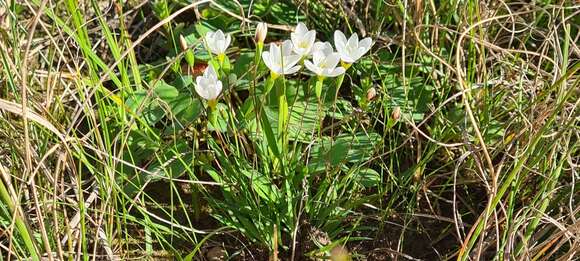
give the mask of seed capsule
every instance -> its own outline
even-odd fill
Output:
[[[367,94],[367,101],[371,101],[372,100],[376,97],[377,93],[376,89],[374,87],[370,87],[372,88],[368,89]]]
[[[399,119],[401,114],[401,110],[399,106],[398,106],[394,108],[392,114],[391,113],[391,118],[396,121],[397,120]]]

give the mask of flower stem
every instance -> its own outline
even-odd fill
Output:
[[[336,103],[336,99],[337,100],[340,88],[342,85],[345,75],[346,74],[340,74],[342,75],[338,76],[336,83],[336,91],[334,99],[334,103]]]
[[[318,76],[317,81],[315,86],[315,90],[316,96],[319,101],[319,104],[321,101],[322,87],[323,85],[324,77],[320,76]]]
[[[282,155],[285,155],[286,150],[287,146],[287,127],[289,116],[288,105],[287,101],[285,84],[283,84],[279,90],[278,96],[279,104],[278,126],[279,138],[279,148],[281,148]]]
[[[336,110],[336,104],[338,99],[338,95],[344,79],[346,73],[344,73],[339,76],[338,77],[336,83],[336,89],[334,98],[332,106],[332,111],[333,115],[335,114]],[[334,135],[333,129],[331,129],[331,135]],[[350,67],[350,64],[348,67],[344,67],[346,68]],[[334,124],[334,121],[333,122],[330,124]],[[332,119],[334,120],[334,118]]]
[[[261,55],[263,51],[263,46],[265,45],[261,42],[258,42],[256,51],[254,59],[254,63],[256,67],[256,71],[258,69],[261,61]]]
[[[208,103],[208,118],[209,124],[210,124],[215,128],[217,128],[218,127],[217,122],[218,111],[216,109],[217,104],[217,100],[209,100]]]
[[[323,122],[323,114],[322,116],[323,103],[321,98],[322,90],[324,79],[324,77],[320,76],[317,79],[315,86],[315,91],[318,102],[318,110],[317,108],[319,121],[318,127],[318,131],[319,137],[322,137],[322,131],[321,133]]]
[[[269,93],[272,89],[276,79],[277,78],[275,74],[273,73],[272,72],[266,81],[265,84],[264,95],[268,95]]]

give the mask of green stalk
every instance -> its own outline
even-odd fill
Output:
[[[217,124],[217,117],[219,112],[216,110],[217,104],[217,100],[209,100],[208,103],[208,118],[209,124],[210,124],[215,128],[217,129],[218,125]]]
[[[286,87],[283,83],[279,91],[278,95],[279,107],[278,121],[279,141],[279,148],[281,148],[282,158],[286,151],[287,145],[287,131],[286,131],[289,115],[287,99],[286,94]]]
[[[256,69],[258,69],[260,65],[261,57],[262,51],[263,53],[263,48],[264,44],[262,42],[258,42],[256,51],[254,59],[254,63],[256,67]]]
[[[269,104],[270,102],[270,98],[269,94],[271,90],[272,90],[278,76],[275,73],[271,72],[269,77],[267,78],[265,83],[263,95],[264,95],[264,100],[265,104]]]
[[[346,72],[338,76],[336,83],[336,91],[334,99],[334,100],[336,104],[336,100],[337,100],[340,88],[341,87],[345,77],[346,73]]]
[[[8,206],[9,210],[13,213],[16,226],[19,233],[21,235],[26,247],[31,255],[32,260],[40,260],[38,253],[35,247],[33,238],[30,235],[27,227],[24,221],[17,211],[16,207],[11,200],[9,193],[6,188],[4,182],[0,180],[0,196],[2,201]]]
[[[323,76],[318,76],[315,86],[315,90],[316,96],[319,102],[319,104],[321,103],[321,99],[322,89],[324,78]]]
[[[322,134],[322,123],[323,119],[322,114],[322,110],[323,106],[321,97],[322,91],[322,89],[324,78],[325,77],[319,76],[315,84],[315,91],[318,102],[318,117],[320,121],[318,125],[318,133],[321,138]]]
[[[269,93],[272,89],[274,85],[275,81],[277,77],[277,75],[276,74],[272,72],[266,81],[265,85],[264,94],[264,95],[268,95]]]

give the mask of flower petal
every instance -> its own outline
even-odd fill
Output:
[[[293,45],[291,40],[286,40],[282,43],[281,50],[281,55],[284,56],[290,55],[292,53]]]
[[[269,51],[265,51],[263,52],[262,53],[262,58],[264,63],[268,68],[272,70],[272,68],[271,53]]]
[[[308,30],[308,29],[304,23],[300,22],[299,22],[296,27],[294,32],[300,36],[304,35]]]
[[[222,90],[223,86],[222,82],[218,80],[214,83],[216,84],[212,86],[213,88],[212,87],[211,99],[216,99],[220,94]]]
[[[361,48],[361,47],[367,50],[367,51],[371,48],[372,44],[372,39],[370,37],[366,37],[368,38],[365,38],[359,42],[359,48]]]
[[[323,62],[326,56],[323,51],[317,51],[313,53],[313,60],[314,64],[318,66],[319,65]]]
[[[317,42],[313,44],[312,53],[318,52],[322,52],[326,54],[332,52],[332,45],[328,42]],[[330,52],[328,52],[329,50],[330,48]]]
[[[283,61],[284,68],[288,68],[293,66],[296,65],[301,58],[301,56],[299,55],[290,55],[282,57]]]
[[[315,74],[319,75],[320,73],[320,69],[316,66],[310,61],[305,61],[304,64],[306,68]]]
[[[307,42],[309,46],[312,46],[314,43],[316,39],[316,31],[314,30],[310,30],[312,31],[308,31],[305,35],[304,40],[305,41]]]
[[[357,33],[353,33],[349,39],[346,45],[352,48],[358,48],[359,40],[358,42],[358,37]]]
[[[218,77],[216,72],[212,65],[209,65],[204,72],[204,77],[210,79],[217,79]]]
[[[333,52],[333,48],[331,44],[329,42],[325,42],[322,50],[325,54],[326,55],[328,55],[332,53]]]
[[[208,100],[210,96],[209,95],[205,86],[205,84],[204,80],[202,76],[198,76],[196,79],[196,82],[195,89],[199,96],[207,100]]]
[[[335,68],[340,60],[340,56],[339,54],[335,52],[336,53],[331,53],[330,55],[326,56],[326,64],[328,68]]]
[[[205,40],[209,41],[213,41],[214,37],[214,35],[215,33],[211,31],[207,32],[205,36]]]
[[[334,40],[335,44],[337,47],[337,49],[339,45],[343,47],[346,46],[347,40],[345,36],[341,31],[337,30],[334,33]]]
[[[344,73],[345,73],[346,69],[342,67],[338,67],[328,73],[327,74],[326,76],[329,77],[335,77]]]
[[[215,41],[214,46],[213,45],[211,49],[213,49],[213,53],[217,55],[223,53],[224,51],[225,40],[221,39],[219,39]]]
[[[225,40],[225,44],[224,51],[225,52],[231,43],[231,35],[228,33],[226,36]]]
[[[346,38],[342,32],[337,30],[334,34],[334,38],[336,50],[337,50],[343,59],[343,60],[348,59],[347,57],[349,56],[348,51],[346,47],[347,42]]]
[[[292,42],[294,46],[297,46],[299,43],[301,39],[301,37],[296,34],[298,33],[291,33],[290,37]]]
[[[218,29],[215,33],[215,35],[214,35],[216,39],[220,40],[225,39],[225,36],[222,30]]]
[[[341,53],[340,52],[340,57],[343,62],[348,63],[353,63],[357,60],[355,59],[350,55]]]
[[[283,74],[293,74],[297,72],[299,69],[300,71],[301,66],[297,65],[299,66],[297,66],[287,69],[284,70]]]

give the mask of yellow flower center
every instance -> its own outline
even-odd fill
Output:
[[[341,64],[344,69],[345,67],[345,70],[348,70],[351,66],[352,64],[351,63],[347,63],[343,61],[341,61]]]
[[[280,76],[279,74],[273,71],[270,71],[272,79],[275,80]]]

